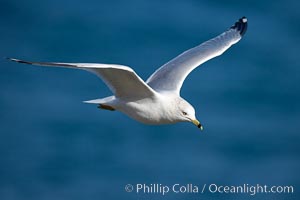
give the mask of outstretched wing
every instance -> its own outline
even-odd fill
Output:
[[[58,67],[74,68],[86,70],[95,74],[102,79],[114,94],[117,97],[123,99],[140,99],[155,96],[156,92],[145,83],[130,67],[120,65],[106,64],[82,63],[71,63],[49,62],[33,62],[16,59],[12,58],[7,58],[10,60],[15,62],[41,66]]]
[[[215,57],[220,55],[224,52],[231,46],[239,41],[245,33],[247,29],[247,18],[243,17],[238,20],[230,29],[216,37],[203,43],[200,45],[186,51],[162,66],[152,74],[146,82],[152,88],[157,91],[165,91],[174,92],[178,94],[180,93],[180,89],[185,79],[190,72],[198,66],[207,61]]]

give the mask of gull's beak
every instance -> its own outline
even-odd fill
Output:
[[[192,123],[196,125],[201,131],[203,131],[203,127],[198,120],[194,119],[193,121],[192,119]]]

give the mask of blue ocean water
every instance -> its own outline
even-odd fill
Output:
[[[186,123],[158,126],[143,125],[118,112],[99,111],[95,106],[83,104],[82,101],[111,95],[107,87],[94,75],[79,70],[33,67],[1,60],[0,93],[0,199],[10,200],[21,199],[171,199],[299,199],[300,110],[299,61],[300,25],[299,2],[295,0],[279,1],[198,1],[194,0],[162,1],[155,0],[151,1],[138,0],[126,1],[67,1],[63,0],[29,1],[1,0],[0,5],[1,14],[0,23],[0,55],[36,61],[89,62],[124,64],[130,66],[145,80],[159,66],[186,50],[221,33],[242,16],[247,16],[249,24],[248,31],[243,39],[221,56],[206,63],[191,73],[185,82],[181,94],[195,107],[197,116],[204,126],[204,132],[200,132],[194,125]],[[136,185],[140,183],[170,185],[178,183],[183,185],[192,184],[200,186],[212,184],[234,186],[246,184],[253,185],[284,186],[294,186],[294,194],[221,194],[206,192],[202,194],[157,194],[127,193],[124,189],[126,184]]]

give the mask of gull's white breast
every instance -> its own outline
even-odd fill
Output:
[[[138,100],[129,101],[119,100],[121,99],[116,99],[115,105],[117,109],[132,118],[140,122],[147,124],[169,124],[178,122],[178,119],[176,119],[177,107],[176,108],[177,97],[174,95],[161,94],[153,98],[146,98]]]

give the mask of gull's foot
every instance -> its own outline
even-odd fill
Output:
[[[108,105],[100,104],[99,103],[98,108],[101,109],[113,111],[114,111],[116,110],[112,107]]]

